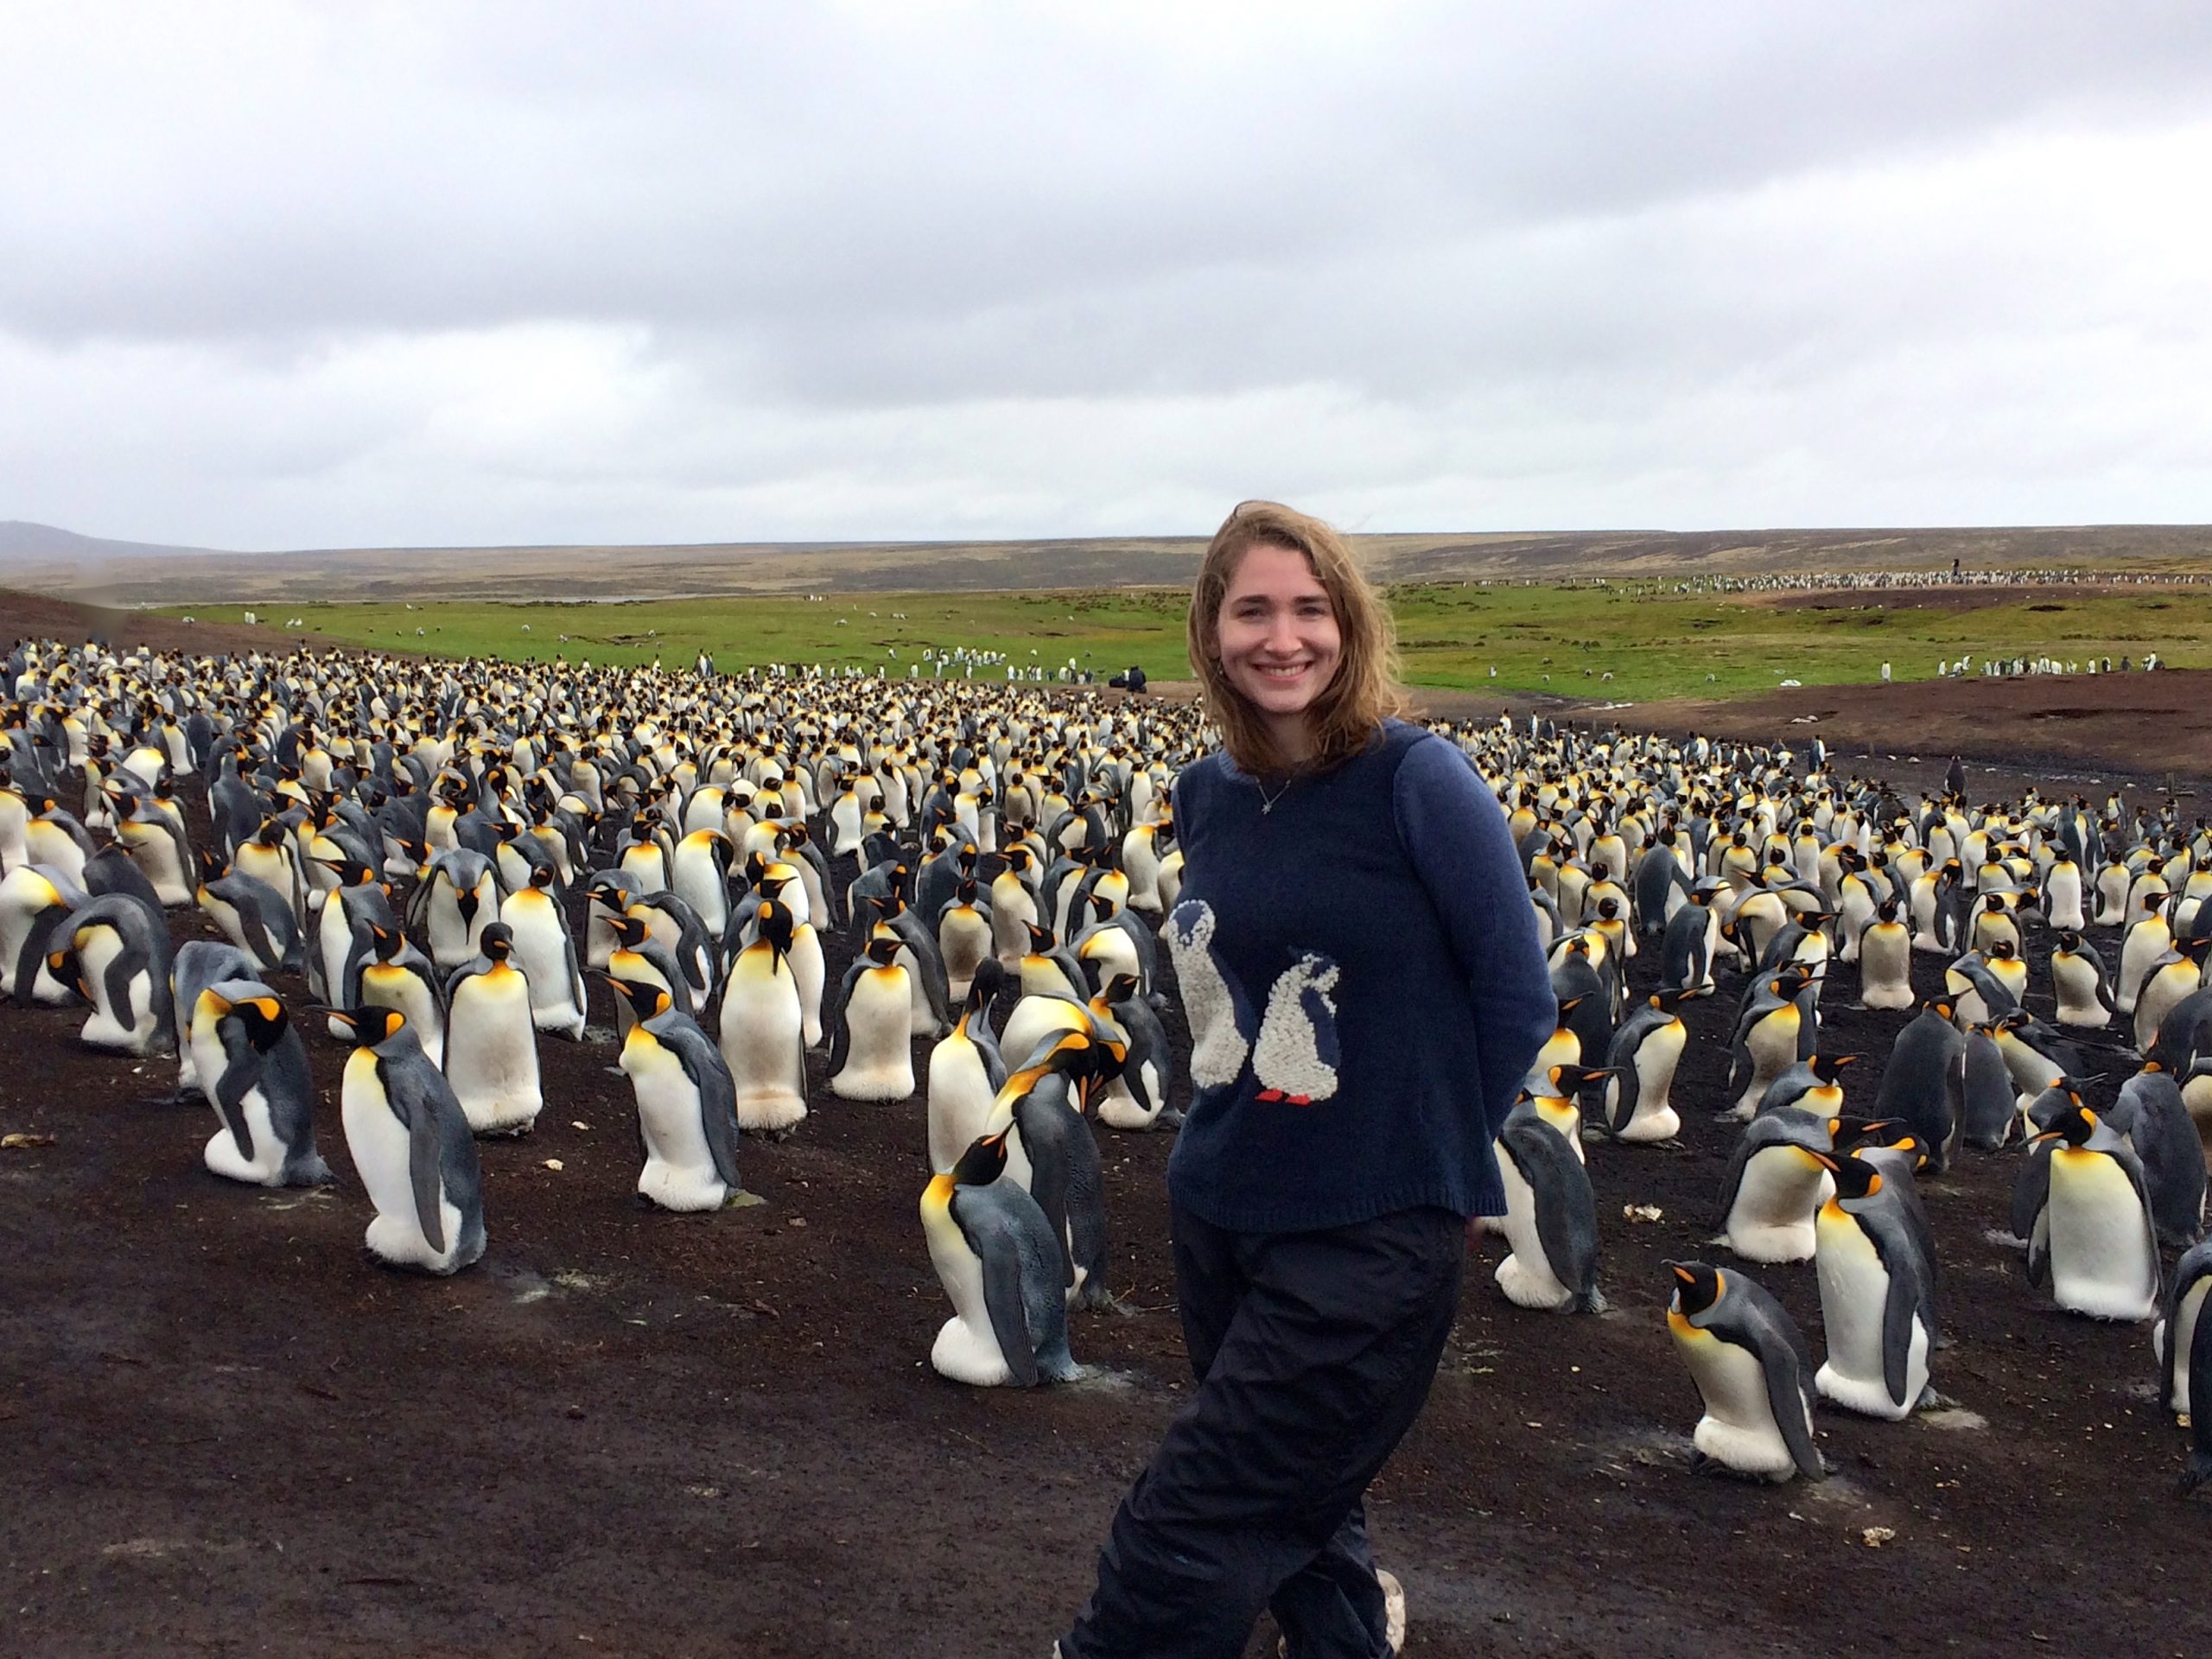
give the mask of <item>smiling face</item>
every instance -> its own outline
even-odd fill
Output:
[[[1279,543],[1259,542],[1246,550],[1230,581],[1214,626],[1217,652],[1227,683],[1257,711],[1281,755],[1294,761],[1305,760],[1312,751],[1311,708],[1332,683],[1343,658],[1340,626],[1329,595],[1301,551]]]

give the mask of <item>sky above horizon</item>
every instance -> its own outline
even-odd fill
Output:
[[[176,5],[107,9],[0,1],[0,514],[124,539],[232,548],[1205,534],[1239,498],[1274,496],[1364,531],[2212,521],[2212,7],[2190,3],[1777,6],[1770,3],[985,3]]]

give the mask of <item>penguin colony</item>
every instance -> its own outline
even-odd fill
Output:
[[[525,1135],[543,1107],[538,1058],[546,1040],[600,1045],[635,1098],[644,1200],[673,1211],[741,1202],[741,1136],[803,1135],[808,1115],[925,1099],[915,1146],[921,1237],[952,1307],[930,1355],[940,1374],[985,1387],[1072,1378],[1083,1313],[1111,1305],[1098,1131],[1170,1128],[1176,1071],[1205,1085],[1220,1057],[1176,1052],[1160,1016],[1172,998],[1235,995],[1205,976],[1206,915],[1182,913],[1168,790],[1207,739],[1191,711],[975,685],[803,677],[681,679],[650,672],[275,654],[213,659],[31,644],[7,658],[0,811],[0,997],[84,1009],[83,1044],[134,1059],[175,1055],[177,1100],[205,1099],[217,1120],[203,1160],[215,1176],[267,1186],[331,1182],[316,1146],[315,1053],[339,1071],[339,1125],[367,1203],[366,1251],[385,1265],[446,1274],[480,1259],[489,1237],[479,1138]],[[1448,729],[1507,810],[1551,958],[1561,1016],[1497,1142],[1508,1198],[1498,1292],[1522,1308],[1601,1313],[1602,1233],[1587,1161],[1663,1155],[1699,1116],[1742,1126],[1713,1213],[1713,1260],[1670,1262],[1666,1325],[1703,1404],[1692,1439],[1701,1463],[1759,1478],[1819,1478],[1818,1408],[1897,1420],[1940,1400],[1942,1277],[1926,1213],[1957,1159],[2005,1156],[2018,1167],[2008,1228],[2057,1308],[2142,1330],[2140,1362],[2192,1441],[2184,1486],[2212,1478],[2212,1247],[2202,1240],[2212,1101],[2212,832],[2164,814],[2039,797],[1974,804],[1955,766],[1946,789],[1908,798],[1829,768],[1825,754],[1515,727]],[[1851,1056],[1822,1048],[1821,1001],[1836,963],[1896,1025],[1878,1090],[1853,1088]],[[1294,1052],[1299,963],[1224,1029]],[[1822,1352],[1743,1264],[1817,1281]],[[1728,1047],[1725,1096],[1680,1098],[1675,1066],[1690,1039]],[[172,945],[172,912],[198,909],[222,936]],[[1631,996],[1627,963],[1649,951],[1657,989]],[[1914,995],[1917,956],[1941,965],[1942,994]],[[827,1053],[826,1095],[809,1095],[808,1052]]]

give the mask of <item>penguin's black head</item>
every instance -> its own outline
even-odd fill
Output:
[[[2049,1128],[2037,1140],[2062,1139],[2070,1146],[2079,1147],[2087,1142],[2095,1129],[2098,1121],[2095,1114],[2081,1103],[2080,1096],[2069,1090],[2068,1097],[2071,1103],[2067,1109],[2049,1120]]]
[[[328,1009],[323,1011],[349,1027],[352,1043],[359,1047],[372,1047],[383,1042],[404,1027],[407,1021],[398,1010],[386,1007],[362,1006],[348,1009]]]
[[[755,915],[760,936],[770,943],[772,951],[779,957],[787,953],[791,948],[793,934],[792,913],[789,907],[773,899],[764,899]]]
[[[1137,993],[1138,981],[1135,976],[1126,973],[1117,973],[1109,981],[1103,992],[1103,1000],[1110,1006],[1128,1001]]]
[[[504,923],[493,922],[486,925],[479,936],[480,950],[486,957],[495,963],[505,962],[511,956],[513,947],[512,930]]]
[[[610,979],[613,990],[626,1001],[636,1020],[640,1023],[657,1017],[672,1006],[672,999],[664,987],[644,982]]]
[[[264,995],[230,1004],[227,1016],[238,1020],[251,1046],[259,1052],[267,1053],[275,1048],[288,1027],[288,1016],[283,1005],[275,996]]]
[[[1878,1192],[1884,1185],[1880,1173],[1873,1166],[1850,1155],[1836,1156],[1815,1154],[1815,1160],[1827,1168],[1834,1178],[1837,1198],[1840,1201],[1858,1200]]]
[[[1048,954],[1054,947],[1055,940],[1052,931],[1034,923],[1026,925],[1030,941],[1032,954]]]
[[[645,942],[650,932],[649,925],[640,918],[622,913],[609,919],[611,930],[624,946],[633,950]]]
[[[1673,1279],[1672,1310],[1691,1318],[1712,1306],[1722,1293],[1722,1276],[1718,1269],[1703,1262],[1666,1262],[1662,1263]]]
[[[1689,998],[1693,989],[1686,986],[1664,989],[1651,995],[1649,999],[1649,1005],[1663,1012],[1672,1014],[1678,1012],[1682,1003]]]
[[[1007,1131],[1002,1131],[996,1135],[979,1137],[961,1155],[951,1173],[955,1184],[973,1186],[987,1185],[995,1181],[1004,1171],[1007,1160]]]
[[[986,957],[977,968],[970,984],[967,1001],[969,1008],[979,1010],[987,1007],[1007,981],[1007,974],[995,957]]]
[[[1809,1064],[1815,1075],[1826,1084],[1834,1085],[1838,1082],[1841,1071],[1849,1065],[1856,1063],[1861,1057],[1854,1053],[1838,1055],[1815,1055]]]
[[[978,896],[978,885],[974,877],[970,875],[962,879],[956,887],[956,903],[964,906],[973,906]]]
[[[529,874],[529,885],[533,888],[546,892],[551,888],[557,876],[558,871],[550,864],[538,864],[531,867]]]
[[[368,924],[373,956],[379,962],[390,962],[395,958],[404,944],[404,935],[397,930],[386,928],[372,921]]]
[[[880,967],[887,967],[893,962],[903,943],[894,933],[886,932],[871,937],[865,949],[865,953],[869,960]]]

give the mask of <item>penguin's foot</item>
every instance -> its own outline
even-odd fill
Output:
[[[2200,1452],[2193,1455],[2191,1460],[2177,1482],[2177,1497],[2187,1498],[2209,1480],[2212,1480],[2212,1452]]]
[[[1959,1407],[1959,1402],[1937,1391],[1931,1385],[1925,1387],[1912,1409],[1922,1412],[1954,1409]],[[1943,1345],[1940,1338],[1936,1345],[1939,1347]]]

